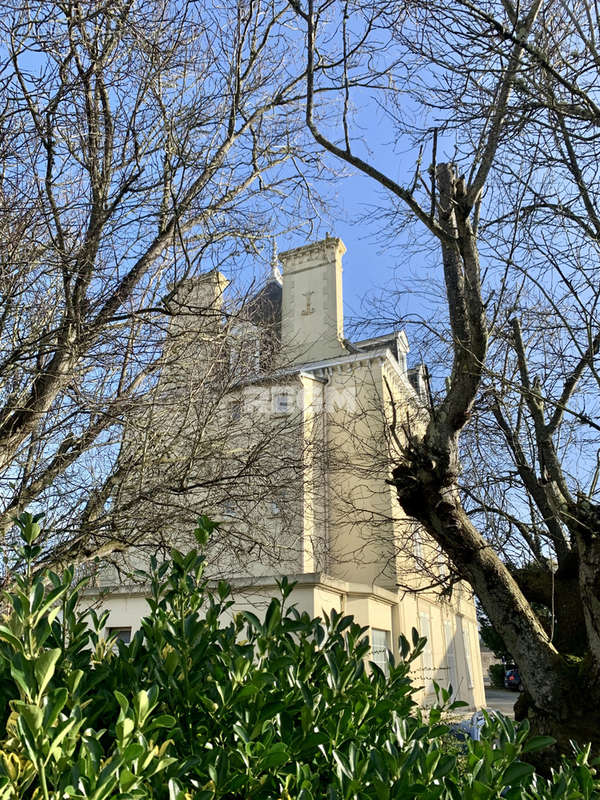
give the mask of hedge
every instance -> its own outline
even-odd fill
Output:
[[[449,692],[438,687],[439,704],[425,715],[415,703],[409,668],[426,643],[414,631],[412,644],[400,639],[401,659],[391,662],[388,677],[375,664],[364,665],[370,649],[364,630],[350,617],[333,613],[324,619],[312,619],[289,604],[293,586],[283,579],[262,620],[249,611],[231,616],[232,595],[226,582],[211,592],[204,577],[204,547],[214,524],[203,517],[196,532],[200,549],[183,554],[174,550],[170,561],[159,565],[153,560],[149,572],[138,576],[149,585],[148,613],[129,645],[103,636],[108,615],[82,609],[82,582],[74,581],[74,571],[34,573],[33,565],[41,554],[39,517],[23,514],[17,522],[23,542],[20,552],[22,565],[6,598],[10,608],[0,627],[0,793],[0,799],[135,798],[262,800],[449,798],[453,800],[576,798],[600,797],[600,785],[588,751],[580,750],[548,777],[539,776],[523,758],[552,741],[544,737],[529,738],[527,726],[502,717],[487,726],[481,741],[453,745],[443,716],[457,704],[449,704]]]

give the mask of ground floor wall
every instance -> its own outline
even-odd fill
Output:
[[[371,643],[371,659],[386,671],[388,649],[397,660],[400,655],[398,641],[401,634],[411,641],[413,627],[428,640],[419,658],[413,662],[412,676],[416,685],[421,687],[416,699],[423,705],[431,705],[436,700],[434,682],[445,688],[452,687],[454,698],[466,701],[471,709],[485,706],[482,666],[474,605],[471,599],[459,597],[450,602],[444,602],[418,594],[396,593],[382,588],[343,581],[321,573],[291,576],[296,585],[288,603],[294,603],[300,612],[306,612],[313,617],[329,615],[332,609],[342,614],[352,614],[358,623],[365,627]],[[118,589],[107,588],[101,595],[88,590],[87,601],[108,612],[107,633],[116,633],[126,638],[138,629],[147,607],[143,589],[122,587]],[[278,594],[276,579],[270,575],[249,580],[237,579],[232,582],[234,604],[227,613],[231,616],[242,610],[251,610],[259,616],[265,612],[271,598]]]

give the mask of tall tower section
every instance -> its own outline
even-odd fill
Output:
[[[228,358],[225,339],[222,310],[224,295],[228,282],[220,272],[213,270],[180,282],[169,302],[170,315],[163,350],[163,365],[160,378],[161,385],[180,392],[189,390],[191,386],[206,383],[217,375]]]
[[[282,309],[282,356],[285,363],[292,364],[315,362],[347,354],[343,341],[342,257],[347,250],[340,238],[329,237],[311,245],[283,252],[279,257],[284,267]]]

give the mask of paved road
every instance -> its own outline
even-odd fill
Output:
[[[485,687],[486,703],[488,707],[495,709],[514,719],[514,704],[519,696],[518,693],[507,690]]]

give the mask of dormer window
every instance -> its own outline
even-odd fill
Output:
[[[427,395],[426,368],[424,364],[420,364],[419,366],[409,369],[407,374],[410,382],[419,397],[423,401],[427,402]]]
[[[247,376],[256,374],[259,370],[260,358],[260,335],[255,325],[247,322],[239,322],[230,329],[229,337],[230,347],[229,365],[231,378],[235,380],[240,380]]]

